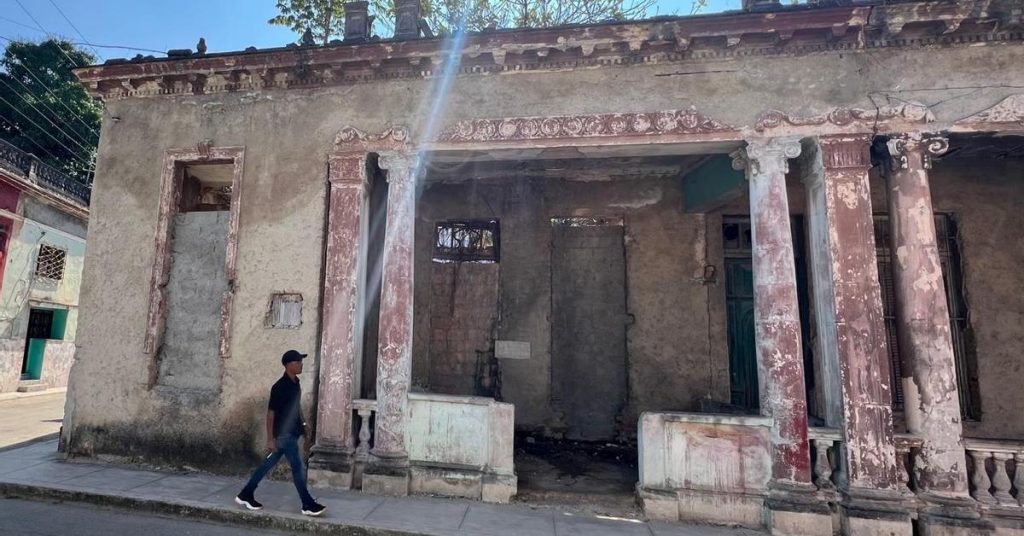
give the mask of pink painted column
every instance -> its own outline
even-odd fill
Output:
[[[367,185],[367,161],[365,152],[332,157],[329,166],[330,193],[323,310],[323,331],[319,372],[316,439],[310,464],[310,478],[336,486],[350,487],[354,446],[352,427],[353,372],[362,353],[360,282],[362,278],[361,262],[365,248],[362,223]]]
[[[369,485],[369,491],[392,495],[408,493],[408,456],[405,438],[408,415],[408,394],[411,382],[412,360],[414,292],[413,282],[415,205],[416,201],[416,178],[418,157],[412,153],[380,153],[379,166],[386,171],[389,186],[387,217],[383,258],[382,290],[380,313],[376,429],[372,453],[373,459],[367,468],[364,489]]]
[[[803,162],[803,179],[807,187],[819,340],[826,371],[837,376],[833,380],[840,390],[843,443],[844,477],[841,481],[844,534],[911,534],[910,515],[900,502],[894,440],[890,372],[878,275],[869,180],[871,136],[866,134],[824,136],[805,147],[808,156]]]
[[[801,147],[797,139],[781,138],[750,141],[745,149],[734,154],[734,167],[745,170],[749,185],[753,248],[753,266],[756,350],[762,413],[773,418],[772,439],[772,483],[794,485],[812,490],[810,458],[807,434],[807,416],[800,323],[793,243],[785,175],[788,169],[787,160],[800,155]]]
[[[919,134],[905,134],[888,139],[882,166],[887,181],[892,247],[895,253],[894,274],[899,349],[909,367],[903,380],[908,431],[923,438],[919,462],[915,466],[916,481],[920,491],[949,496],[968,497],[965,451],[962,442],[961,412],[948,308],[941,264],[937,244],[928,172],[931,157],[943,154],[948,148],[948,140],[938,137],[924,137]]]

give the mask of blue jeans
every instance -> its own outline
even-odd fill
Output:
[[[253,474],[249,481],[243,489],[242,494],[252,494],[262,480],[277,464],[282,456],[286,457],[291,467],[293,481],[304,507],[312,505],[315,501],[308,491],[305,468],[299,451],[298,436],[285,435],[277,438],[275,451],[267,456],[265,460]]]

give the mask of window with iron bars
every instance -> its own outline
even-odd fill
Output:
[[[41,244],[37,258],[35,273],[36,278],[53,281],[59,281],[63,279],[67,250],[46,244]]]
[[[499,262],[499,224],[497,220],[484,220],[482,221],[449,221],[436,223],[433,260],[437,262]]]
[[[959,230],[954,215],[940,213],[935,215],[936,236],[950,318],[950,323],[962,417],[968,420],[978,420],[981,416],[980,394],[977,364],[969,318],[969,311],[963,288],[963,278],[961,263]],[[897,327],[895,315],[895,293],[893,275],[893,257],[890,242],[889,220],[887,215],[875,215],[874,226],[879,278],[892,377],[893,406],[901,410],[905,399],[901,381],[903,364],[897,337]]]

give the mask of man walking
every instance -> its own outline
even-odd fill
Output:
[[[307,489],[306,474],[298,444],[299,437],[305,436],[305,447],[307,452],[311,443],[310,429],[305,423],[300,405],[301,391],[298,375],[302,373],[303,367],[302,361],[307,355],[294,350],[290,350],[282,355],[282,364],[285,368],[285,374],[272,386],[266,419],[268,456],[235,499],[236,503],[251,510],[259,510],[263,507],[254,497],[255,490],[265,475],[274,468],[282,456],[286,457],[291,467],[293,481],[302,502],[302,514],[310,516],[319,516],[326,510],[324,506],[316,502]]]

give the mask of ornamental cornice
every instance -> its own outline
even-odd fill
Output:
[[[370,151],[374,152],[405,149],[409,143],[409,129],[403,126],[393,126],[379,133],[369,134],[357,128],[350,126],[346,126],[341,129],[335,138],[335,154],[350,153],[354,152],[363,153]]]
[[[1024,130],[1024,94],[1016,94],[1007,97],[995,105],[985,110],[960,120],[953,125],[956,130],[983,130],[987,129],[998,130],[1004,130],[1017,127]]]
[[[837,108],[823,114],[808,116],[794,116],[778,110],[770,110],[763,113],[755,123],[755,131],[762,133],[784,130],[790,127],[829,126],[840,129],[872,129],[893,124],[927,124],[935,121],[935,117],[926,105],[915,103],[907,103],[896,106],[884,106],[876,109],[846,108]]]
[[[826,8],[795,8],[766,13],[729,13],[671,19],[530,30],[504,30],[468,35],[456,75],[467,75],[713,61],[735,58],[791,56],[895,47],[934,47],[1024,40],[1020,21],[991,8],[948,8],[948,2],[920,2],[887,6],[849,6]],[[302,46],[160,59],[112,60],[105,64],[80,69],[75,72],[92,95],[107,99],[169,95],[186,95],[254,91],[265,89],[312,88],[392,80],[430,78],[443,71],[448,54],[443,38],[349,44],[342,43],[319,47]],[[969,0],[958,4],[990,4],[995,0]],[[942,22],[941,28],[915,23]]]

